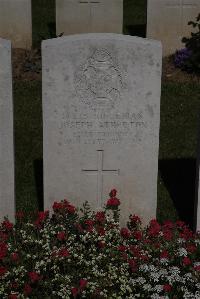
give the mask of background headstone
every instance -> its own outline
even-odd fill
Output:
[[[123,0],[56,0],[56,27],[57,35],[64,33],[64,35],[67,35],[79,33],[99,33],[103,32],[118,33],[122,33],[123,21]]]
[[[32,45],[32,27],[31,4],[31,0],[0,0],[0,37],[12,40],[12,46],[15,48],[19,48],[30,49]]]
[[[174,53],[176,50],[184,47],[184,45],[181,41],[184,36],[190,36],[191,31],[194,31],[194,27],[193,29],[192,26],[188,26],[188,21],[195,21],[197,16],[200,11],[200,0],[148,0],[147,17],[147,37],[162,41],[163,47],[163,55],[166,56]]]
[[[0,103],[0,220],[2,220],[4,216],[9,216],[9,220],[14,220],[15,212],[14,187],[14,154],[13,131],[13,113],[12,90],[12,83],[11,60],[11,45],[10,41],[6,40],[0,38]]]
[[[43,150],[44,168],[44,207],[49,209],[55,200],[61,200],[67,197],[73,203],[80,206],[87,199],[93,208],[101,208],[108,195],[110,189],[115,188],[119,191],[119,196],[122,200],[121,208],[123,217],[122,221],[127,220],[130,213],[135,213],[143,217],[145,222],[156,216],[157,196],[157,177],[159,137],[161,72],[161,46],[159,42],[145,39],[114,34],[85,34],[65,37],[44,41],[42,45],[43,71],[43,138],[44,146]]]

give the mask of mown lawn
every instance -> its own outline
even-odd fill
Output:
[[[200,86],[196,83],[162,82],[161,110],[160,144],[159,165],[158,190],[158,219],[163,220],[168,218],[173,219],[177,218],[176,208],[180,216],[189,222],[192,220],[186,214],[192,215],[194,191],[195,165],[197,142],[197,136],[198,120],[200,108]],[[16,198],[17,210],[22,209],[30,211],[36,208],[42,208],[42,112],[41,81],[25,82],[15,81],[14,87],[15,138],[16,184]],[[33,0],[33,43],[35,47],[40,45],[41,39],[53,37],[55,34],[55,17],[54,0]],[[145,25],[146,21],[146,0],[124,0],[124,32],[128,26],[141,25]]]

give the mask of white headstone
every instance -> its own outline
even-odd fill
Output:
[[[32,25],[31,4],[31,0],[0,0],[0,37],[12,40],[12,46],[15,48],[19,48],[30,49],[32,45]]]
[[[182,38],[186,36],[190,36],[191,31],[195,31],[193,27],[187,25],[190,20],[195,21],[197,16],[200,11],[200,0],[148,0],[147,19],[147,37],[162,41],[163,47],[163,54],[164,56],[172,54],[178,49],[183,48],[184,44],[181,42]]]
[[[0,103],[0,220],[2,220],[4,216],[9,216],[9,220],[14,220],[15,212],[14,187],[14,161],[13,128],[13,113],[12,90],[12,83],[11,60],[11,45],[10,41],[6,40],[0,38]]]
[[[108,33],[122,33],[123,21],[123,0],[56,0],[56,27],[57,35],[64,33],[64,35],[67,35],[79,33],[90,33],[95,32],[99,33],[103,32]]]
[[[102,207],[111,189],[116,188],[122,201],[121,205],[123,220],[127,220],[130,213],[137,213],[146,221],[156,216],[157,194],[157,180],[160,108],[161,62],[161,46],[159,42],[145,39],[115,34],[86,34],[60,38],[44,41],[42,45],[43,69],[43,95],[44,149],[44,206],[49,209],[55,200],[61,200],[66,197],[78,206],[87,200],[95,210]]]

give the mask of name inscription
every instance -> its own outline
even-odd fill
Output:
[[[141,111],[136,114],[134,113],[126,113],[110,114],[110,118],[107,114],[102,114],[94,113],[91,118],[91,112],[88,116],[86,112],[83,118],[83,114],[77,113],[72,113],[72,115],[69,113],[63,114],[62,120],[59,125],[59,131],[62,138],[62,144],[82,144],[80,145],[89,144],[120,144],[124,142],[129,143],[137,143],[141,141],[143,136],[143,132],[147,129],[147,124],[143,118],[143,112]]]

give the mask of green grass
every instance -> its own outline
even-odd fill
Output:
[[[199,84],[191,83],[163,83],[162,86],[161,117],[160,140],[160,159],[171,158],[177,158],[191,157],[191,158],[196,156],[197,137],[197,123],[199,115],[198,113],[200,106],[200,88]]]
[[[42,114],[41,91],[41,82],[21,82],[17,81],[14,85],[14,102],[15,124],[15,136],[16,190],[16,197],[17,209],[23,209],[29,211],[35,208],[40,208],[38,195],[36,185],[36,177],[37,183],[41,188],[42,182],[41,168],[42,154]],[[159,158],[161,162],[166,160],[173,161],[185,158],[186,160],[191,158],[195,159],[196,155],[197,137],[197,128],[200,104],[200,85],[193,83],[162,83],[161,112],[160,143],[160,149]],[[54,0],[33,0],[33,42],[34,46],[38,46],[42,38],[50,38],[55,32],[55,5]],[[172,200],[171,195],[162,176],[162,171],[159,171],[158,184],[158,216],[159,220],[163,220],[167,218],[176,219],[177,215]],[[146,0],[124,0],[124,25],[146,24]]]
[[[18,82],[20,81],[14,83],[14,113],[15,135],[15,163],[16,169],[15,173],[16,181],[16,204],[17,210],[22,210],[30,211],[35,208],[38,208],[38,200],[36,190],[35,170],[34,169],[35,161],[42,160],[42,115],[41,86],[41,82]]]

